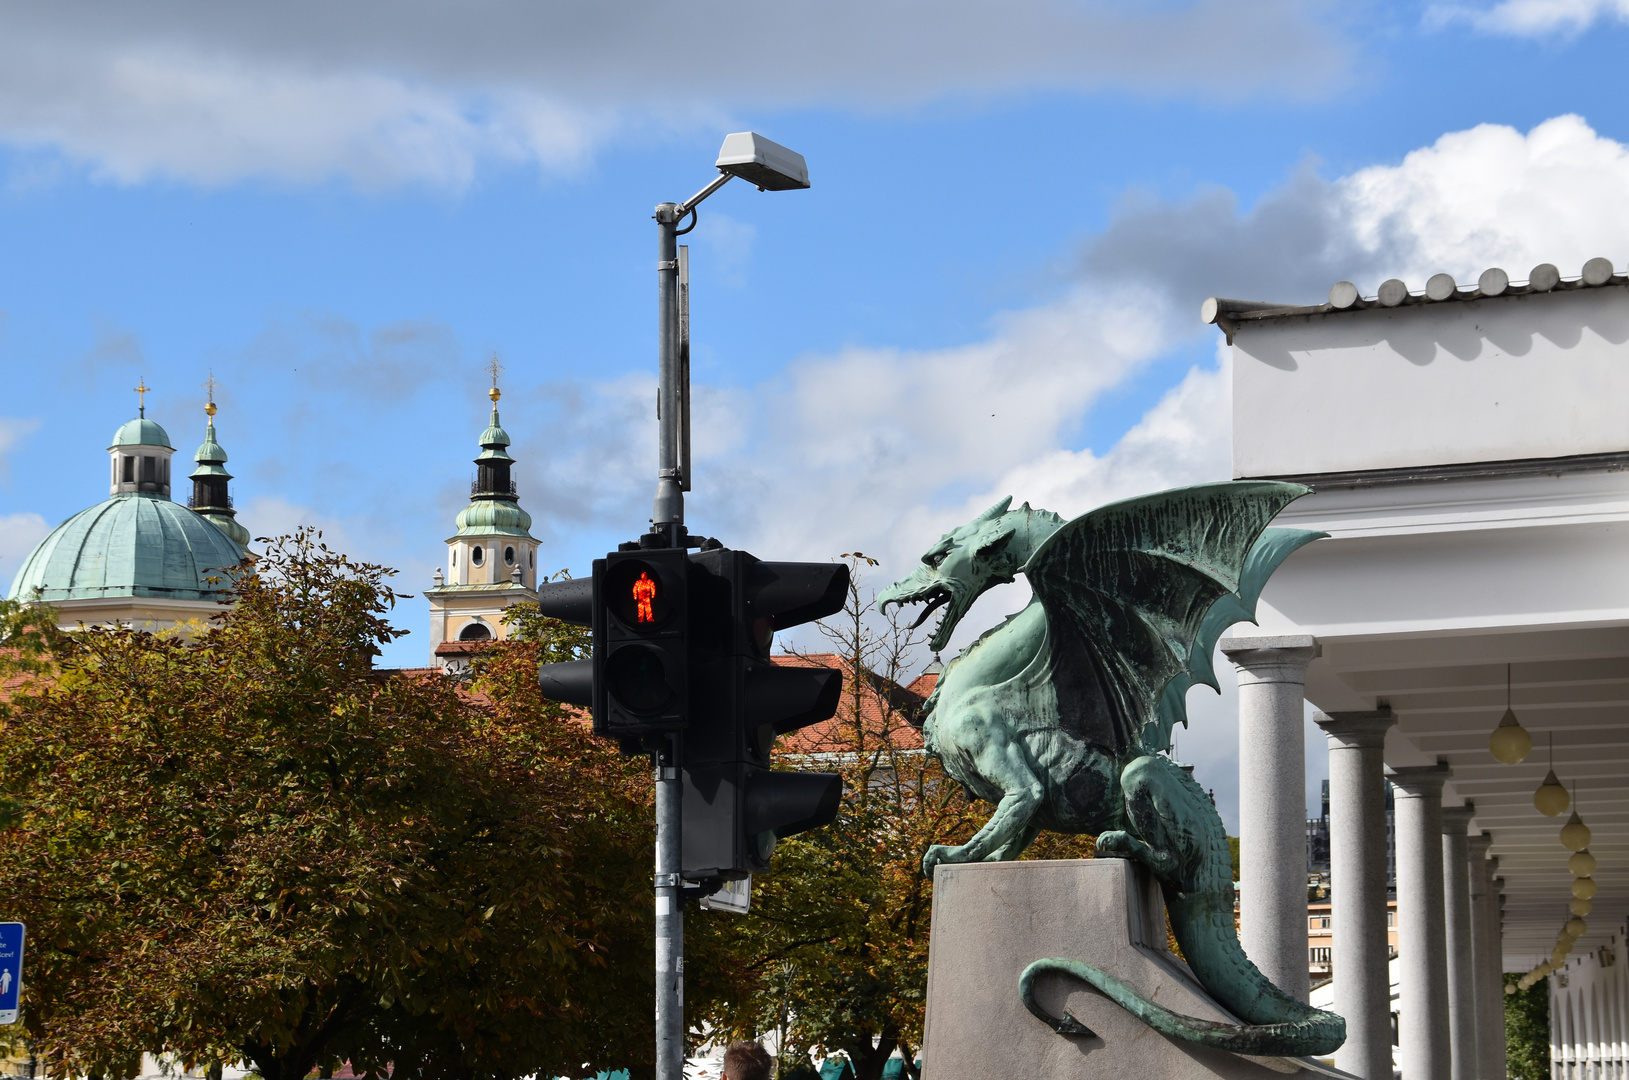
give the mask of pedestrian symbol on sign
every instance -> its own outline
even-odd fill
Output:
[[[0,1025],[16,1024],[19,1016],[19,1003],[21,986],[25,928],[22,922],[0,922]]]

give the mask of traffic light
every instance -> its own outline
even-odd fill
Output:
[[[775,739],[834,716],[842,693],[842,672],[824,667],[773,663],[771,655],[774,633],[841,611],[847,596],[850,570],[846,564],[769,562],[716,545],[694,554],[678,548],[622,550],[595,562],[592,579],[550,583],[538,587],[542,614],[593,628],[593,659],[541,665],[538,681],[545,697],[592,708],[594,734],[617,740],[626,753],[676,750],[682,778],[682,878],[713,883],[766,872],[777,840],[827,824],[835,818],[842,792],[840,775],[772,769]]]
[[[595,563],[595,611],[600,617],[594,621],[594,730],[597,735],[622,740],[684,729],[689,712],[688,665],[690,559],[684,548],[615,552]]]
[[[682,868],[686,880],[730,879],[767,871],[774,846],[779,839],[827,824],[835,818],[842,790],[840,775],[772,770],[771,752],[776,738],[833,716],[842,692],[842,672],[826,668],[773,664],[770,652],[774,633],[840,611],[847,596],[849,569],[844,563],[766,563],[744,552],[718,548],[692,558],[690,667],[691,721],[683,740]]]

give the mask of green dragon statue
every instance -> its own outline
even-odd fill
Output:
[[[928,875],[938,863],[1016,859],[1042,829],[1096,835],[1098,856],[1139,859],[1161,883],[1174,935],[1191,970],[1209,993],[1246,1024],[1219,1024],[1173,1013],[1096,967],[1068,959],[1040,959],[1021,973],[1019,991],[1031,1012],[1062,1034],[1088,1033],[1073,1016],[1051,1017],[1033,999],[1033,980],[1048,971],[1080,977],[1168,1037],[1235,1053],[1290,1056],[1331,1054],[1345,1039],[1345,1021],[1280,992],[1244,955],[1233,927],[1234,891],[1225,831],[1213,803],[1191,776],[1167,757],[1173,725],[1186,722],[1185,694],[1197,682],[1217,688],[1211,657],[1220,634],[1236,621],[1252,621],[1263,584],[1286,556],[1323,533],[1266,527],[1278,512],[1309,489],[1289,483],[1242,481],[1172,490],[1105,506],[1073,520],[1003,501],[934,544],[915,571],[879,596],[882,607],[926,604],[915,625],[944,608],[929,644],[938,653],[979,594],[1024,573],[1035,595],[1028,605],[985,634],[948,664],[927,704],[923,728],[926,746],[971,795],[995,804],[994,816],[964,845],[930,847],[922,862]]]

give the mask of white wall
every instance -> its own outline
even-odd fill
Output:
[[[1629,286],[1597,288],[1239,322],[1234,334],[1234,476],[1279,476],[1629,451]]]

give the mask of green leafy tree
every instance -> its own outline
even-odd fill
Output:
[[[700,1015],[719,1034],[743,1038],[774,1030],[781,1036],[783,1075],[812,1051],[846,1054],[858,1080],[878,1080],[891,1054],[900,1051],[912,1076],[922,1039],[932,881],[921,874],[920,858],[931,843],[964,843],[987,816],[923,749],[916,729],[922,700],[902,688],[916,641],[895,621],[878,628],[875,601],[858,571],[873,560],[857,554],[845,611],[821,626],[845,675],[845,695],[833,722],[781,742],[776,755],[788,768],[837,768],[844,777],[844,796],[834,825],[790,838],[776,847],[772,874],[756,882],[751,912],[742,918],[715,917],[705,933],[734,932],[729,950],[736,986]],[[1061,859],[1091,854],[1090,838],[1045,836],[1032,855]],[[795,655],[786,662],[815,662]]]
[[[1548,979],[1543,979],[1524,989],[1519,986],[1520,974],[1505,974],[1504,979],[1506,986],[1517,986],[1515,991],[1504,996],[1504,1010],[1508,1075],[1515,1080],[1549,1080],[1552,1072],[1551,1055],[1549,1005],[1550,996]]]
[[[304,532],[269,544],[261,561],[236,573],[235,604],[189,640],[114,629],[60,633],[16,608],[3,611],[7,686],[0,708],[0,797],[12,809],[0,835],[0,910],[30,924],[27,1032],[52,1075],[131,1076],[144,1052],[173,1052],[190,1065],[249,1060],[266,1080],[294,1080],[341,1063],[400,1077],[578,1076],[614,1066],[650,1074],[651,905],[628,902],[630,888],[649,890],[650,788],[643,767],[598,744],[581,723],[537,695],[536,662],[551,645],[535,639],[493,650],[466,686],[441,677],[383,677],[371,668],[380,645],[401,634],[385,618],[395,599],[385,568],[349,561]]]

